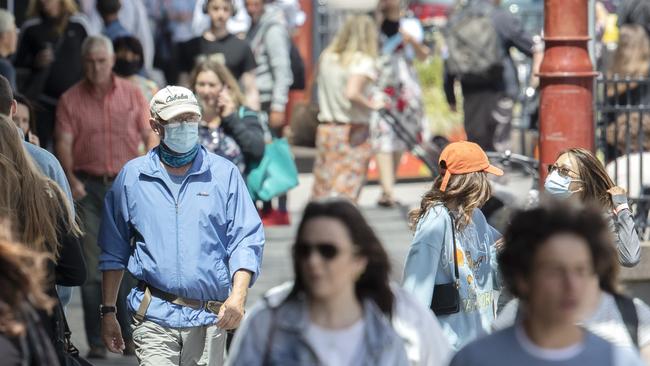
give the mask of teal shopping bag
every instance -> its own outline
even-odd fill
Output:
[[[298,173],[292,153],[289,144],[285,138],[279,138],[266,145],[264,155],[259,165],[252,169],[247,176],[247,185],[250,193],[253,200],[257,200],[268,201],[275,197],[280,196],[298,185]]]

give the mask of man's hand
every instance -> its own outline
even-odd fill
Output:
[[[269,116],[269,123],[270,127],[275,128],[279,128],[285,125],[285,112],[271,111],[270,115]]]
[[[244,313],[244,308],[246,296],[232,293],[223,304],[220,309],[216,326],[221,329],[228,330],[237,328],[242,320]]]
[[[87,195],[87,193],[85,189],[85,186],[77,177],[73,176],[69,176],[69,181],[73,198],[76,202],[77,201],[83,198]]]
[[[115,313],[110,313],[102,316],[102,339],[105,345],[109,351],[115,353],[122,354],[125,347],[124,341],[122,337],[120,326],[116,318]]]

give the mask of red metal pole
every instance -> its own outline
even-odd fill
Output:
[[[560,151],[570,147],[582,147],[594,151],[593,103],[592,98],[594,77],[598,74],[594,72],[588,51],[588,0],[545,0],[544,11],[544,31],[545,51],[539,74],[541,83],[539,144],[540,150],[540,177],[542,185],[545,178],[548,165],[553,163]]]

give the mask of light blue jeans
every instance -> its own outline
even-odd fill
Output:
[[[71,299],[73,292],[73,287],[61,286],[56,285],[56,289],[60,300],[64,308],[68,305],[71,300]]]

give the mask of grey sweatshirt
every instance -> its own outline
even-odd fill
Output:
[[[284,112],[288,99],[289,88],[293,81],[290,58],[290,41],[285,19],[282,10],[272,4],[266,4],[264,13],[257,24],[252,24],[246,36],[253,52],[257,63],[256,74],[256,82],[260,95],[261,103],[271,102],[271,111]]]
[[[619,262],[626,267],[632,267],[638,264],[640,260],[640,244],[632,213],[629,209],[623,209],[616,214],[612,213],[608,215],[608,226],[611,232],[613,233],[619,256]],[[627,203],[627,197],[624,195],[613,195],[612,200],[615,207]]]

